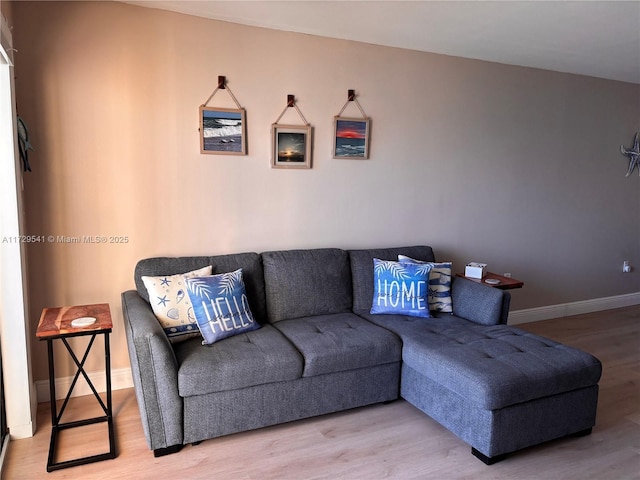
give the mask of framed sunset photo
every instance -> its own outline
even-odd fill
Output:
[[[272,124],[272,168],[290,168],[311,169],[311,141],[312,129],[310,125],[301,126]]]
[[[334,119],[334,139],[333,158],[338,159],[369,159],[370,118],[348,118],[335,116]]]

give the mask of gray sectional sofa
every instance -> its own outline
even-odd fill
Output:
[[[601,363],[589,354],[507,325],[510,293],[454,277],[451,287],[453,314],[437,313],[432,319],[388,314],[370,314],[373,292],[373,259],[397,260],[399,253],[421,261],[434,261],[433,250],[426,246],[362,250],[316,249],[208,256],[143,259],[135,267],[136,290],[122,292],[122,305],[135,390],[147,443],[157,456],[178,451],[184,445],[229,434],[396,399],[402,397],[472,446],[472,453],[489,465],[511,452],[563,436],[588,434],[595,423]],[[261,328],[204,346],[198,337],[172,345],[152,312],[142,276],[179,274],[209,265],[216,274],[242,268],[249,305]]]

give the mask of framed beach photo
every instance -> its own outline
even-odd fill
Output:
[[[336,116],[334,119],[334,133],[333,158],[340,159],[369,159],[370,118],[349,118]]]
[[[246,155],[246,113],[244,109],[229,109],[200,106],[200,153],[205,154]]]
[[[311,161],[312,127],[309,125],[300,125],[302,126],[272,124],[272,168],[288,168],[311,169]]]

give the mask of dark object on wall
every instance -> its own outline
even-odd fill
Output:
[[[22,118],[18,115],[17,120],[18,142],[20,158],[23,164],[23,172],[32,171],[28,159],[28,150],[34,150],[34,149],[29,140],[29,136],[28,131],[26,124]]]
[[[640,175],[640,132],[635,134],[634,140],[633,147],[627,150],[622,144],[620,147],[621,153],[629,158],[629,167],[625,177],[630,176],[633,171],[637,166]]]

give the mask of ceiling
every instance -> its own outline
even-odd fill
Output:
[[[379,1],[309,1],[305,0],[289,1],[270,0],[256,1],[187,1],[141,0],[125,2],[148,7],[157,8],[235,23],[403,48],[610,79],[640,84],[640,1],[515,1],[511,0],[493,1]]]

